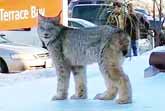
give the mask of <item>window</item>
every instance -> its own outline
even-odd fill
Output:
[[[107,20],[107,13],[110,9],[110,6],[108,5],[81,5],[83,6],[79,5],[81,6],[75,6],[73,9],[72,13],[72,17],[77,18],[78,18],[82,19],[87,20],[98,25],[103,24],[105,24]]]
[[[102,4],[106,2],[103,1],[96,1],[96,4]]]
[[[74,27],[83,28],[84,26],[78,23],[71,21],[69,21],[68,24],[69,26]]]
[[[87,1],[83,2],[79,2],[79,4],[92,4],[92,2],[90,1]]]

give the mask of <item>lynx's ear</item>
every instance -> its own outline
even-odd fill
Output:
[[[61,17],[62,10],[61,12],[60,10],[59,14],[55,17],[55,23],[60,23]]]
[[[42,16],[38,11],[38,21],[40,21],[44,19],[46,17]]]

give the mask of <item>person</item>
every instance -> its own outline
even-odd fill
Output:
[[[113,8],[114,8],[112,12],[109,12],[111,13],[107,15],[108,17],[107,16],[108,20],[107,18],[107,24],[115,27],[120,27],[118,28],[124,29],[124,19],[125,21],[124,16],[125,13],[123,13],[122,8],[123,3],[122,0],[114,0],[113,3]]]
[[[132,54],[132,49],[133,51],[133,55],[136,56],[138,55],[137,41],[140,36],[139,26],[138,21],[139,23],[138,17],[137,19],[136,15],[133,10],[133,4],[131,3],[130,2],[127,6],[128,13],[124,10],[123,10],[125,5],[124,4],[122,0],[115,0],[113,3],[114,10],[109,14],[107,18],[108,18],[107,23],[109,25],[120,28],[124,30],[130,35],[131,39],[131,46],[128,52],[128,55],[126,56],[130,57]]]
[[[136,16],[136,15],[133,10],[133,5],[134,4],[130,3],[127,5],[128,13],[126,17],[125,26],[125,28],[124,28],[126,32],[130,35],[131,39],[131,48],[129,51],[128,56],[131,56],[131,52],[132,54],[131,50],[132,49],[134,57],[135,56],[139,55],[138,54],[137,41],[140,36],[139,26],[139,22],[137,17]]]

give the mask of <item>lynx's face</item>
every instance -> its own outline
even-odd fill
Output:
[[[50,17],[52,18],[48,17],[44,17],[40,15],[39,14],[38,21],[38,34],[40,38],[45,44],[46,45],[51,41],[55,39],[56,39],[56,36],[57,38],[59,31],[60,33],[60,28],[59,26],[58,28],[60,19],[57,17]]]

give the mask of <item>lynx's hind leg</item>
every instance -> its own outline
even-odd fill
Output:
[[[117,88],[113,82],[111,81],[112,80],[108,78],[110,77],[106,77],[106,74],[103,74],[104,79],[106,86],[107,90],[105,92],[97,94],[94,98],[94,99],[105,100],[112,100],[116,97],[117,93]]]
[[[57,79],[57,94],[51,99],[54,100],[62,100],[67,99],[68,93],[69,84],[70,78],[70,68],[68,68],[64,66],[60,65],[62,66],[58,66],[56,67]]]
[[[86,67],[84,66],[73,66],[72,69],[73,74],[75,83],[75,93],[72,97],[71,95],[71,99],[86,99],[87,97],[87,87],[86,83],[87,85],[86,71]]]
[[[100,70],[104,79],[105,84],[106,88],[106,89],[107,90],[102,93],[97,94],[94,98],[94,99],[105,100],[112,100],[116,97],[117,93],[117,89],[118,90],[116,85],[115,84],[111,79],[112,78],[110,78],[108,73],[109,73],[105,66],[104,62],[103,61],[101,57],[98,63]]]
[[[128,76],[125,75],[122,68],[123,56],[124,56],[123,51],[127,49],[129,42],[129,41],[126,36],[124,39],[124,33],[120,32],[111,37],[113,38],[109,40],[108,41],[104,46],[101,52],[100,53],[100,60],[99,64],[100,68],[103,73],[103,76],[105,80],[106,86],[111,86],[110,88],[108,87],[106,92],[109,92],[109,95],[113,93],[114,92],[116,92],[116,88],[118,89],[119,99],[116,101],[120,104],[124,104],[133,102],[132,101],[132,91],[130,83]],[[99,96],[98,99],[109,99],[105,97],[107,96]],[[108,80],[109,78],[109,82],[107,82]],[[107,93],[106,95],[108,95]]]
[[[111,100],[115,98],[117,94],[117,89],[118,91],[116,84],[111,80],[110,73],[108,69],[109,68],[104,66],[106,66],[105,61],[107,60],[103,58],[106,56],[102,55],[101,54],[100,58],[99,62],[98,62],[100,70],[104,79],[105,84],[106,88],[107,88],[105,92],[97,94],[95,97],[95,99],[106,100]]]

